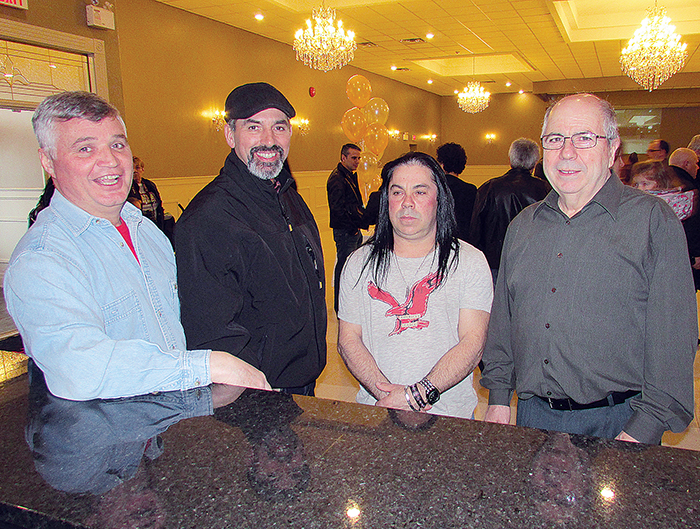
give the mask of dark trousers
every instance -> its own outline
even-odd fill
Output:
[[[316,383],[315,381],[305,386],[299,387],[293,387],[281,388],[280,391],[287,394],[294,394],[306,396],[315,396],[315,387]]]
[[[337,251],[337,261],[334,272],[334,308],[337,315],[338,309],[338,304],[340,281],[341,273],[346,260],[352,252],[359,248],[362,243],[362,234],[358,229],[355,233],[351,233],[347,230],[333,229],[333,235]]]
[[[537,397],[526,399],[518,399],[516,424],[522,426],[597,437],[614,439],[622,430],[632,415],[633,411],[629,403],[633,397],[617,405],[592,409],[569,411],[552,410],[547,402]]]

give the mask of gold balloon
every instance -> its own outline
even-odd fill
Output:
[[[362,108],[370,99],[372,90],[369,82],[363,75],[354,75],[348,80],[346,88],[346,94],[351,102],[358,107]]]
[[[365,146],[373,153],[380,158],[388,145],[389,137],[388,131],[385,126],[378,123],[373,123],[367,126],[364,137]]]
[[[354,107],[346,111],[341,120],[341,126],[348,139],[353,142],[358,142],[364,136],[367,125],[363,112],[358,107]]]
[[[363,151],[357,171],[358,178],[365,202],[368,198],[369,194],[380,186],[381,182],[378,158],[372,153],[367,151]],[[376,184],[378,180],[379,185]]]
[[[382,98],[374,97],[363,107],[365,118],[368,124],[374,123],[378,123],[385,126],[389,113],[389,108],[386,102]]]

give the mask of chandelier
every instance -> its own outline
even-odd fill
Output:
[[[473,81],[468,83],[464,90],[458,94],[458,103],[461,110],[470,113],[477,113],[483,111],[488,107],[490,98],[490,93],[485,91],[479,82]]]
[[[312,17],[315,21],[315,28],[312,24],[311,20],[307,20],[307,28],[297,30],[293,47],[296,53],[297,60],[312,68],[326,72],[337,68],[339,69],[353,60],[356,47],[353,31],[344,31],[341,19],[337,21],[337,29],[334,24],[335,10],[331,8],[326,8],[324,3],[320,8],[313,9]]]
[[[672,76],[682,69],[688,56],[685,43],[680,43],[680,36],[675,33],[675,26],[670,24],[670,18],[666,16],[666,9],[655,5],[647,10],[647,17],[643,20],[640,28],[636,30],[633,37],[621,52],[620,61],[623,72],[643,87],[651,92]]]

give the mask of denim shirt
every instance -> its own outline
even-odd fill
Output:
[[[186,351],[184,331],[181,325],[174,256],[170,243],[158,228],[129,203],[124,204],[121,215],[130,232],[138,262],[116,228],[107,220],[93,216],[71,203],[56,190],[49,207],[40,213],[36,222],[20,241],[14,251],[4,278],[4,292],[8,310],[22,335],[26,352],[44,372],[49,390],[58,397],[75,400],[132,396],[157,391],[185,390],[210,383],[209,358],[211,350]]]

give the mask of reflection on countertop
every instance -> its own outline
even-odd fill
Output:
[[[222,386],[105,401],[71,402],[48,394],[40,377],[30,369],[31,391],[26,377],[0,385],[1,452],[0,521],[13,527],[267,528],[272,527],[314,528],[469,527],[492,528],[599,527],[609,529],[700,527],[700,452],[642,445],[406,412],[395,412],[369,406]]]

